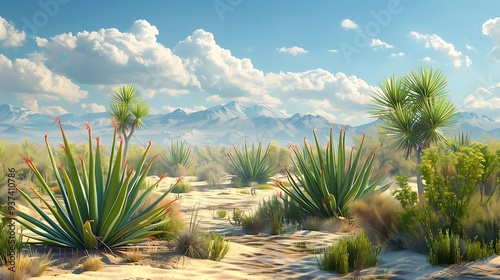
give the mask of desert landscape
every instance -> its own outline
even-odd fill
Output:
[[[265,232],[254,235],[245,233],[242,229],[230,224],[227,218],[214,218],[214,210],[226,210],[230,213],[235,207],[244,210],[255,210],[261,200],[280,192],[279,188],[267,190],[257,190],[255,195],[240,193],[241,188],[234,188],[229,181],[224,181],[214,187],[203,181],[197,181],[196,177],[186,177],[193,187],[189,193],[183,193],[176,202],[181,209],[185,220],[189,223],[189,217],[193,207],[199,207],[200,231],[214,231],[224,235],[230,242],[230,248],[226,256],[220,261],[194,259],[178,254],[174,242],[160,241],[149,241],[127,246],[131,248],[139,248],[143,255],[142,259],[134,263],[127,261],[122,252],[126,248],[103,253],[103,267],[97,271],[82,271],[78,258],[83,258],[87,254],[84,250],[53,249],[52,254],[53,264],[38,279],[213,279],[500,279],[500,257],[491,257],[485,260],[448,266],[433,266],[428,263],[425,255],[406,250],[399,250],[387,248],[382,249],[378,265],[342,276],[336,273],[321,270],[317,267],[320,251],[339,239],[351,236],[359,230],[355,227],[342,228],[342,225],[326,224],[318,231],[287,228],[281,235],[271,235]],[[155,191],[159,192],[166,191],[177,179],[166,177]],[[158,180],[158,176],[149,176],[150,181]],[[175,200],[175,195],[171,193],[170,198]],[[42,251],[47,249],[37,248]]]

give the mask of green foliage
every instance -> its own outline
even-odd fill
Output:
[[[429,255],[427,257],[428,262],[432,265],[446,265],[459,263],[462,259],[460,248],[460,240],[458,235],[451,234],[447,231],[439,231],[436,237],[430,234],[428,238],[426,239],[427,245],[430,251]]]
[[[43,189],[48,194],[48,198],[43,197],[33,189],[32,190],[48,210],[52,216],[47,215],[43,209],[24,191],[17,189],[43,219],[39,220],[26,213],[18,211],[16,220],[35,234],[28,237],[42,244],[57,246],[92,249],[106,247],[115,247],[144,240],[155,234],[154,228],[161,226],[167,221],[158,222],[169,210],[169,205],[155,206],[170,192],[167,191],[148,207],[137,211],[147,196],[158,185],[159,181],[151,186],[139,196],[140,186],[146,178],[150,165],[145,163],[151,143],[147,147],[140,165],[134,169],[129,166],[123,166],[123,141],[119,142],[119,147],[115,149],[117,131],[115,127],[108,172],[109,176],[106,178],[103,171],[101,151],[98,137],[94,154],[90,125],[86,125],[88,132],[88,166],[85,162],[84,157],[80,156],[79,160],[69,147],[69,143],[67,139],[61,123],[57,118],[63,138],[65,161],[58,166],[56,162],[47,137],[45,141],[53,172],[62,195],[62,202],[55,197],[44,178],[31,159],[25,156],[25,161],[35,175]]]
[[[269,151],[268,164],[272,165],[277,164],[278,166],[277,173],[285,173],[284,167],[289,165],[290,161],[290,150],[285,147],[279,146],[275,141],[271,141],[269,145]]]
[[[154,235],[154,236],[163,240],[167,240],[168,241],[173,240],[183,231],[184,227],[184,226],[183,222],[178,219],[170,217],[169,215],[164,215],[166,216],[159,221],[161,221],[165,220],[166,222],[161,226],[157,228],[154,229],[159,232]]]
[[[263,215],[270,225],[270,234],[275,235],[279,235],[282,231],[284,216],[284,208],[282,203],[280,199],[276,196],[272,196],[271,198],[265,199],[260,203],[259,208],[257,212],[259,215]]]
[[[227,215],[227,210],[219,209],[221,210],[217,210],[216,212],[216,216],[219,218],[221,218],[221,219],[226,217]]]
[[[467,240],[466,250],[464,255],[463,258],[464,260],[470,262],[482,259],[485,259],[494,254],[493,242],[488,243],[482,242],[477,240],[477,236],[474,240]]]
[[[464,233],[468,236],[478,236],[487,242],[493,242],[500,238],[499,234],[500,230],[500,197],[496,196],[483,204],[480,201],[481,199],[477,197],[474,198],[468,211],[468,215],[461,220],[460,223]]]
[[[291,198],[297,202],[306,212],[313,216],[330,217],[348,213],[348,207],[351,202],[375,191],[380,180],[371,180],[373,160],[376,154],[372,153],[363,162],[361,158],[364,143],[362,140],[357,154],[353,149],[348,157],[345,148],[346,130],[341,131],[337,151],[334,147],[333,131],[330,127],[330,138],[325,149],[320,144],[315,130],[314,135],[316,146],[315,150],[304,138],[304,152],[292,144],[292,150],[296,159],[291,158],[296,171],[295,175],[287,170],[288,181],[291,185],[291,189],[281,182],[277,182],[278,186]],[[386,190],[390,185],[381,186],[380,191]]]
[[[395,178],[396,182],[399,187],[399,189],[394,190],[392,193],[395,199],[398,200],[403,208],[408,208],[412,207],[416,205],[418,201],[418,197],[417,192],[413,191],[411,187],[409,186],[408,182],[408,178],[404,176],[398,176]]]
[[[12,256],[17,257],[21,255],[21,252],[25,244],[22,237],[21,232],[17,228],[17,226],[12,219],[2,218],[0,222],[0,265],[9,266],[10,257]]]
[[[186,181],[183,180],[175,184],[175,186],[173,186],[171,192],[174,193],[186,193],[190,192],[192,188],[190,182]]]
[[[373,248],[369,239],[363,231],[361,233],[348,239],[343,238],[324,251],[324,252],[320,258],[320,268],[324,270],[335,271],[343,275],[347,274],[349,272],[357,270],[361,270],[365,268],[378,265],[378,255],[380,252],[380,247]]]
[[[283,195],[280,192],[280,196],[283,202],[284,220],[287,224],[296,225],[302,225],[305,216],[304,212],[298,203],[287,195]]]
[[[161,156],[164,162],[167,169],[168,174],[174,177],[180,177],[185,175],[189,169],[193,164],[193,159],[191,155],[191,146],[186,147],[185,140],[181,140],[177,139],[176,143],[172,140],[169,146],[167,146],[166,152]]]
[[[245,140],[243,146],[239,151],[233,144],[233,150],[228,154],[229,160],[229,169],[231,173],[241,180],[242,185],[248,185],[253,182],[260,184],[263,184],[268,182],[272,176],[276,175],[279,166],[275,163],[269,163],[270,151],[269,153],[270,145],[268,145],[266,149],[264,149],[261,141],[256,148],[254,142],[250,148]]]
[[[243,213],[241,219],[241,226],[245,233],[250,234],[256,235],[263,232],[266,227],[267,223],[267,221],[265,217],[258,211],[254,212],[255,211],[248,211],[248,213]]]
[[[226,174],[226,173],[223,167],[218,162],[212,161],[214,162],[209,162],[202,165],[202,166],[198,167],[196,174],[199,180],[201,180],[205,181],[210,184],[210,185],[215,186],[221,182]]]
[[[475,149],[463,146],[455,153],[448,150],[440,150],[437,148],[431,148],[425,151],[420,168],[421,173],[425,183],[426,197],[430,207],[432,207],[438,216],[440,222],[448,231],[461,232],[460,221],[467,213],[468,207],[473,196],[476,192],[478,182],[482,177],[484,159],[481,152]]]
[[[213,231],[209,236],[209,254],[208,258],[215,261],[220,261],[226,255],[229,250],[230,246],[230,242],[226,240],[224,236],[222,235],[217,234]]]

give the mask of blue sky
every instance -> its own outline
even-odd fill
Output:
[[[153,113],[167,113],[179,107],[189,112],[236,100],[245,105],[265,104],[291,115],[295,113],[321,114],[333,122],[356,125],[370,121],[367,106],[378,84],[386,77],[405,74],[422,66],[430,66],[441,69],[448,79],[450,98],[460,109],[500,119],[500,2],[496,1],[419,1],[398,0],[370,1],[264,1],[260,0],[136,1],[95,1],[57,0],[19,1],[10,0],[0,2],[0,103],[6,103],[53,115],[68,113],[80,114],[103,111],[109,107],[109,94],[120,84],[130,83],[136,85],[153,108]]]

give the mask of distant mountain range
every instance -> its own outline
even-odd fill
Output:
[[[316,128],[318,135],[326,141],[329,132],[330,122],[320,115],[302,114],[286,115],[277,110],[264,105],[245,106],[234,101],[223,105],[219,105],[203,110],[191,113],[187,113],[181,109],[165,114],[151,114],[145,120],[147,128],[137,131],[132,139],[139,144],[143,144],[150,140],[156,144],[162,144],[168,143],[173,139],[182,138],[194,146],[209,145],[227,145],[233,143],[238,146],[246,139],[250,141],[258,141],[262,139],[266,143],[272,140],[283,146],[289,143],[300,144],[304,136],[312,141],[312,129]],[[36,113],[27,109],[4,104],[0,108],[0,137],[15,142],[20,142],[24,137],[36,142],[43,142],[44,135],[48,133],[51,143],[56,144],[61,141],[58,125],[54,122],[53,116]],[[112,135],[111,121],[108,113],[91,113],[79,116],[72,114],[59,115],[70,141],[83,143],[87,136],[83,122],[88,122],[92,128],[93,136],[99,136],[104,144],[108,144]],[[472,132],[472,136],[476,139],[486,134],[497,139],[500,135],[500,123],[490,118],[467,112],[460,112],[457,130]],[[363,132],[370,133],[372,127],[378,125],[378,120],[359,126],[349,126],[347,132],[357,134]],[[344,128],[345,124],[334,124],[333,127]],[[335,129],[336,136],[340,130]]]

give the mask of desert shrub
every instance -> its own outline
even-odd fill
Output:
[[[39,253],[38,252],[33,250],[29,250],[28,254],[24,254],[24,257],[28,257],[30,261],[30,265],[28,270],[28,274],[31,276],[36,277],[40,277],[49,267],[52,263],[51,256],[51,251],[48,252],[43,254]]]
[[[270,190],[274,189],[274,187],[270,185],[266,184],[259,184],[256,188],[256,189],[261,190]]]
[[[494,242],[499,238],[500,226],[500,197],[494,197],[483,204],[480,203],[480,198],[475,197],[469,211],[468,215],[462,219],[461,218],[460,224],[464,232],[468,236],[477,236],[486,242]]]
[[[258,215],[263,215],[267,222],[270,226],[270,234],[275,235],[280,235],[283,226],[284,214],[284,208],[282,203],[280,199],[276,196],[272,196],[271,198],[265,199],[260,203],[257,211]]]
[[[313,216],[328,217],[345,215],[349,212],[348,208],[349,203],[377,190],[380,180],[373,180],[371,176],[373,171],[372,166],[375,153],[371,153],[363,162],[361,158],[364,143],[362,140],[357,153],[353,148],[348,156],[345,143],[346,137],[346,130],[340,132],[337,150],[334,146],[333,129],[330,127],[330,138],[325,148],[321,145],[314,129],[315,148],[304,139],[303,151],[294,145],[291,146],[295,159],[291,159],[296,171],[293,175],[287,170],[288,181],[291,185],[291,189],[280,182],[276,183],[283,191],[294,200],[308,213]],[[387,184],[379,188],[380,192],[386,190],[391,184]]]
[[[222,210],[218,210],[216,211],[216,215],[218,218],[222,218],[221,219],[226,217],[227,215],[227,210],[220,209]]]
[[[234,226],[241,226],[244,214],[239,208],[234,208],[231,216],[228,216],[228,221]]]
[[[142,251],[137,247],[134,248],[129,250],[124,251],[123,254],[125,257],[125,258],[127,261],[135,263],[144,258],[144,255]]]
[[[277,164],[278,166],[277,173],[284,174],[285,174],[285,170],[284,167],[290,165],[290,150],[286,147],[281,146],[276,143],[276,141],[271,141],[269,147],[269,151],[268,164]]]
[[[86,124],[88,135],[88,166],[83,156],[76,156],[69,147],[69,143],[60,120],[55,118],[59,124],[63,140],[62,149],[65,155],[65,161],[58,165],[46,136],[45,141],[53,172],[62,194],[62,201],[57,199],[51,191],[47,182],[30,158],[25,156],[24,160],[49,196],[43,197],[33,189],[34,193],[50,211],[51,217],[22,189],[17,189],[42,218],[40,221],[29,214],[21,211],[16,211],[16,220],[35,234],[29,236],[33,243],[41,243],[49,245],[78,248],[95,249],[105,247],[116,247],[144,240],[155,234],[153,229],[162,225],[167,221],[158,222],[169,209],[169,204],[156,206],[169,192],[168,190],[149,206],[138,211],[146,198],[159,183],[161,179],[139,195],[141,183],[145,180],[151,165],[145,163],[151,143],[147,146],[140,165],[135,168],[123,164],[124,143],[121,139],[116,150],[117,130],[115,125],[109,165],[106,168],[102,166],[99,138],[96,139],[95,154],[90,126]],[[103,169],[108,169],[109,176],[105,177]]]
[[[237,193],[248,195],[252,194],[251,193],[251,191],[247,189],[243,189],[241,190],[237,190]]]
[[[427,239],[427,245],[429,249],[429,253],[427,257],[428,262],[432,265],[446,265],[459,263],[462,259],[460,248],[460,236],[453,234],[451,234],[447,231],[439,231],[437,235],[435,236],[431,233]]]
[[[276,163],[269,163],[268,159],[270,156],[269,150],[271,145],[268,145],[266,149],[264,149],[261,141],[256,147],[253,142],[250,148],[245,140],[241,150],[236,148],[233,144],[233,149],[228,153],[229,161],[229,171],[242,181],[240,182],[245,186],[253,182],[260,184],[266,183],[270,180],[272,176],[276,175],[279,165]]]
[[[256,235],[263,232],[267,225],[267,221],[265,217],[258,211],[248,211],[248,213],[244,213],[242,216],[241,221],[241,226],[245,233],[250,234]]]
[[[232,184],[234,188],[241,188],[243,187],[243,183],[242,183],[241,179],[240,179],[237,177],[233,177],[231,181]]]
[[[178,249],[181,254],[191,258],[202,259],[207,259],[209,255],[209,241],[206,235],[201,232],[198,227],[202,218],[198,219],[198,207],[196,204],[193,208],[188,226],[182,233],[177,236],[176,240]]]
[[[85,257],[82,263],[82,267],[81,267],[83,271],[97,271],[101,269],[104,265],[104,264],[102,261],[102,257],[98,255],[87,255],[89,256]]]
[[[307,216],[303,221],[302,225],[302,229],[307,230],[317,231],[321,230],[324,224],[325,220],[325,218],[314,216]]]
[[[335,271],[343,275],[356,270],[361,270],[365,268],[378,265],[378,255],[380,251],[380,247],[373,247],[368,237],[367,237],[362,230],[359,234],[348,239],[343,238],[325,250],[320,258],[320,268],[324,270]]]
[[[399,202],[390,196],[384,193],[380,194],[375,194],[367,196],[355,202],[351,206],[351,211],[356,218],[355,220],[358,226],[362,228],[370,239],[378,244],[389,242],[391,244],[398,247],[403,247],[402,240],[402,226],[401,213],[404,211]]]
[[[18,227],[13,219],[2,218],[0,221],[0,265],[10,266],[10,262],[11,256],[19,256],[25,244],[22,237],[21,233]]]
[[[191,155],[191,146],[186,147],[185,140],[181,140],[177,139],[175,143],[172,139],[171,144],[167,146],[166,151],[162,156],[163,161],[167,169],[167,173],[175,177],[179,177],[187,175],[191,166],[193,165],[193,159]]]
[[[208,248],[209,253],[208,258],[215,261],[220,261],[227,253],[230,247],[230,242],[226,240],[224,236],[222,235],[217,234],[213,231],[209,236],[209,250]]]
[[[183,180],[179,182],[174,186],[173,187],[171,191],[173,193],[186,193],[190,192],[192,188],[190,182],[188,181]]]
[[[201,180],[205,181],[208,183],[213,186],[215,186],[221,182],[226,174],[226,173],[223,167],[217,162],[210,162],[202,165],[203,166],[198,167],[196,175],[200,181]]]
[[[486,243],[483,241],[478,241],[476,236],[473,240],[467,239],[466,244],[466,248],[465,253],[463,256],[464,260],[469,262],[487,258],[495,253],[494,251],[493,242]]]

